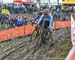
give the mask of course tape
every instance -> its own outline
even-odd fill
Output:
[[[29,24],[29,25],[22,26],[13,28],[6,30],[0,31],[0,42],[5,41],[9,39],[12,39],[17,37],[24,36],[29,34],[33,34],[32,33],[34,30],[36,26],[35,24],[33,25]],[[53,26],[55,29],[66,28],[72,27],[71,26],[71,21],[54,21]]]

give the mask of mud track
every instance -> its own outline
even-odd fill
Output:
[[[37,50],[34,54],[32,54],[35,48],[36,42],[30,42],[30,36],[29,36],[25,38],[21,38],[18,40],[19,39],[15,40],[13,40],[11,41],[15,44],[12,44],[12,43],[8,45],[3,48],[1,46],[0,48],[2,52],[0,54],[0,60],[45,60],[43,59],[47,60],[45,59],[49,57],[46,55],[53,53],[55,50],[55,48],[51,48],[57,43],[63,43],[61,42],[66,41],[64,40],[70,36],[67,34],[71,32],[67,29],[59,29],[61,30],[53,31],[53,35],[52,33],[53,37],[54,45],[49,48],[51,49],[48,49],[47,44],[45,47],[43,46]],[[8,48],[5,49],[5,47],[6,47]],[[63,60],[65,59],[60,59]],[[10,40],[9,42],[11,42]],[[51,58],[50,60],[52,60]],[[3,49],[3,50],[2,51],[2,49]]]

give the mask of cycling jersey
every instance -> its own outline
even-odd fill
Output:
[[[54,27],[53,26],[53,19],[52,14],[51,16],[50,14],[46,16],[42,15],[39,20],[37,24],[38,25],[43,24],[43,26],[48,26],[50,28]]]

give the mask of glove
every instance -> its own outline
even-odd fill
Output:
[[[53,30],[51,27],[50,31],[52,32]]]
[[[50,31],[52,31],[56,29],[52,27],[51,29],[50,27]]]
[[[36,25],[35,30],[41,29],[40,28],[40,26],[38,25]]]
[[[36,25],[35,30],[36,31],[38,27],[38,25]]]

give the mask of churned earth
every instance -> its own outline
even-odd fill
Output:
[[[10,41],[1,42],[0,45],[0,60],[64,60],[66,57],[69,51],[72,47],[71,39],[71,35],[70,28],[66,28],[64,29],[54,30],[52,33],[53,40],[54,44],[49,47],[51,48],[48,48],[47,44],[45,47],[41,46],[33,55],[32,52],[33,52],[35,48],[34,45],[35,47],[35,42],[31,42],[30,40],[30,36],[22,37],[14,39],[13,39]]]

